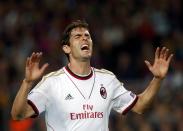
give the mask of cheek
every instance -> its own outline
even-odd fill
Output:
[[[88,40],[92,47],[93,43],[92,39],[91,38],[90,40]]]
[[[71,46],[71,51],[74,53],[76,53],[80,51],[80,46],[76,43],[72,43],[75,44]]]
[[[91,48],[93,48],[93,43],[91,39]]]

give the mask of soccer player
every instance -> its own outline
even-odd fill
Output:
[[[25,77],[14,101],[11,113],[13,119],[20,120],[31,117],[37,117],[40,113],[45,112],[45,118],[47,129],[49,131],[108,131],[108,124],[110,111],[113,109],[122,114],[126,113],[130,110],[139,114],[143,113],[151,104],[160,87],[161,82],[165,77],[168,71],[169,65],[172,58],[173,54],[169,54],[169,50],[165,47],[156,49],[154,63],[150,65],[150,62],[146,61],[145,62],[148,68],[152,73],[154,77],[147,87],[142,93],[137,95],[125,89],[123,85],[112,72],[102,69],[97,69],[90,66],[90,60],[92,56],[93,44],[88,28],[88,24],[82,21],[75,21],[66,27],[62,39],[62,49],[67,56],[69,61],[67,65],[59,70],[51,73],[42,77],[43,74],[48,65],[47,63],[40,67],[39,65],[42,53],[34,53],[29,57],[27,58],[25,70]],[[42,80],[32,89],[32,86],[41,76]]]

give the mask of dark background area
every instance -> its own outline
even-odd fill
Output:
[[[66,64],[67,60],[61,49],[60,40],[63,30],[67,24],[74,20],[86,20],[90,26],[90,30],[94,44],[94,52],[92,60],[92,66],[99,68],[105,68],[115,73],[118,78],[123,82],[125,87],[134,92],[139,93],[143,91],[153,76],[148,70],[143,61],[146,59],[152,62],[154,58],[154,52],[157,46],[161,47],[166,46],[174,55],[169,72],[162,85],[162,87],[156,98],[152,107],[145,114],[140,115],[130,112],[124,116],[112,112],[110,118],[110,131],[183,131],[183,77],[183,5],[181,0],[91,0],[5,0],[1,0],[0,3],[0,131],[45,131],[44,116],[37,119],[30,119],[19,122],[12,121],[10,114],[12,104],[15,96],[24,77],[25,63],[26,58],[33,52],[42,51],[43,55],[42,63],[48,62],[50,65],[47,71],[48,72],[57,70]]]

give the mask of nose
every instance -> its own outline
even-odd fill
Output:
[[[87,36],[83,35],[82,39],[85,40],[89,39],[88,38]]]

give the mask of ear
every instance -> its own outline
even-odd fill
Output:
[[[70,46],[67,45],[63,45],[62,50],[63,48],[64,53],[69,54],[71,50],[70,51]]]

